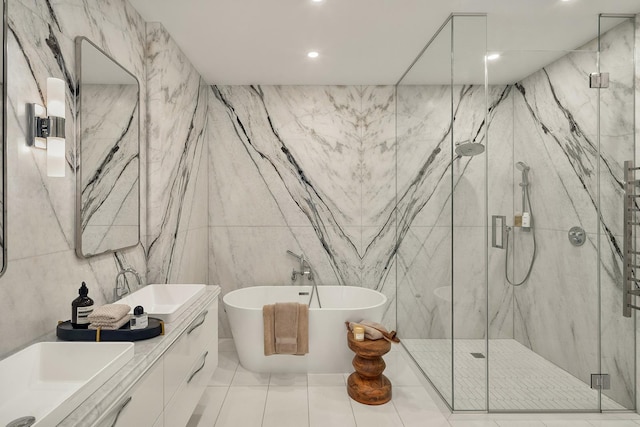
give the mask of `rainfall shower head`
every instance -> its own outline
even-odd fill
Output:
[[[474,156],[483,153],[485,149],[484,145],[479,143],[475,143],[470,141],[466,141],[457,145],[455,149],[456,154],[463,157],[468,156]]]
[[[530,167],[525,163],[521,161],[520,161],[516,163],[516,166],[518,170],[525,172],[530,170]]]

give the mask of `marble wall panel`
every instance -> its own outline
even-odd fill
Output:
[[[388,308],[395,304],[395,268],[393,262],[395,235],[395,186],[394,87],[326,86],[212,86],[211,91],[210,121],[213,134],[210,155],[210,281],[222,283],[224,292],[250,285],[290,283],[291,270],[298,265],[285,251],[304,252],[315,270],[318,283],[363,286],[383,291],[389,297]],[[387,309],[386,321],[395,326],[395,310]]]
[[[7,44],[7,172],[8,262],[6,274],[0,277],[0,338],[0,355],[5,355],[54,330],[57,321],[70,318],[70,302],[76,297],[81,281],[87,281],[91,297],[99,304],[112,300],[115,274],[122,268],[133,267],[145,277],[146,269],[144,243],[130,249],[88,259],[79,259],[75,254],[74,216],[75,202],[75,150],[73,137],[67,138],[66,173],[65,178],[47,178],[45,151],[27,149],[24,144],[25,102],[45,103],[47,77],[61,77],[66,83],[67,112],[66,135],[74,135],[75,115],[72,90],[75,85],[75,37],[81,35],[89,38],[136,76],[141,83],[141,109],[146,109],[144,59],[145,24],[135,10],[125,0],[109,0],[88,3],[77,0],[65,0],[49,2],[11,0],[9,6]],[[43,302],[24,321],[24,310],[39,300]],[[139,156],[143,165],[147,156],[144,145]],[[147,181],[142,173],[141,184],[144,192]],[[142,199],[141,210],[146,208]]]
[[[206,234],[208,201],[207,188],[208,184],[206,131],[208,87],[204,85],[201,77],[161,25],[157,23],[147,23],[147,75],[149,107],[147,111],[148,141],[149,154],[147,163],[149,184],[147,194],[148,204],[147,219],[148,259],[149,279],[150,283],[183,283],[187,279],[208,284],[208,266],[201,254],[208,252],[207,238],[190,238],[195,230],[200,230],[202,235]]]

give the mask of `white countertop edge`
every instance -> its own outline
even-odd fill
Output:
[[[134,356],[126,365],[95,392],[83,401],[79,400],[77,408],[66,417],[58,426],[63,427],[90,427],[113,405],[120,399],[123,394],[139,380],[160,357],[192,323],[197,317],[220,293],[220,287],[216,285],[209,285],[206,289],[204,294],[175,321],[170,323],[165,323],[165,334],[151,339],[134,342]]]

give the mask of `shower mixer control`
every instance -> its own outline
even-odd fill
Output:
[[[578,226],[574,226],[569,230],[568,235],[569,240],[572,245],[577,247],[581,246],[585,243],[586,239],[586,234],[584,229]]]

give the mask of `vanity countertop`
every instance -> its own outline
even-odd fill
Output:
[[[58,427],[88,427],[94,424],[104,412],[120,399],[127,389],[134,385],[190,325],[197,317],[220,293],[220,286],[207,286],[205,294],[186,310],[176,321],[165,324],[165,334],[154,338],[134,343],[134,357],[118,372],[63,420]]]

